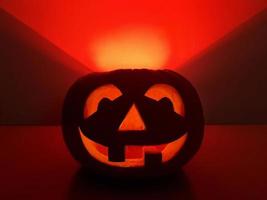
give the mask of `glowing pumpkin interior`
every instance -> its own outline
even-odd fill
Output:
[[[170,160],[177,154],[184,144],[187,137],[187,133],[178,139],[170,143],[166,144],[157,145],[149,146],[134,146],[130,145],[125,147],[125,152],[126,158],[124,162],[113,162],[108,160],[108,147],[104,146],[93,141],[84,135],[80,129],[81,139],[86,149],[91,156],[97,160],[101,162],[111,166],[124,167],[141,167],[145,165],[144,158],[145,153],[162,153],[162,163],[166,162]],[[183,116],[185,113],[183,100],[177,90],[171,86],[166,84],[155,84],[146,91],[145,96],[153,99],[157,101],[165,97],[169,98],[171,100],[175,112]],[[94,90],[88,97],[85,104],[84,111],[84,119],[90,116],[97,111],[98,104],[103,98],[107,98],[113,100],[117,98],[122,95],[121,91],[115,86],[111,84],[101,86]],[[118,130],[145,130],[146,128],[144,123],[135,104],[133,104],[127,113]]]

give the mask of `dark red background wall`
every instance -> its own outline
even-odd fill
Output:
[[[94,43],[100,39],[114,34],[120,30],[127,30],[127,26],[139,30],[144,30],[148,29],[156,34],[161,33],[161,37],[168,48],[168,53],[163,62],[159,63],[161,68],[170,68],[184,75],[195,85],[199,92],[204,106],[205,114],[208,123],[267,123],[267,97],[266,92],[267,68],[267,21],[266,0],[210,1],[212,0],[196,1],[82,1],[77,2],[65,1],[4,1],[0,5],[4,9],[0,9],[0,90],[1,94],[0,103],[0,124],[59,124],[61,105],[67,89],[75,79],[91,71],[105,70],[105,66],[100,66],[97,61],[95,52],[91,48]]]

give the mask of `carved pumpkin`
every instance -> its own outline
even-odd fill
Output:
[[[192,158],[200,146],[203,136],[204,121],[201,104],[198,96],[194,88],[186,79],[172,71],[164,70],[151,71],[153,70],[135,69],[137,70],[119,70],[101,73],[92,73],[78,80],[69,90],[64,103],[62,124],[65,141],[70,151],[75,158],[94,172],[104,173],[109,175],[134,176],[154,176],[172,173]]]

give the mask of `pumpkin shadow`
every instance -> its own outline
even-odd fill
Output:
[[[69,188],[68,197],[69,200],[84,199],[103,199],[130,200],[135,199],[133,200],[162,199],[181,199],[179,200],[188,199],[190,200],[195,199],[192,190],[191,192],[190,184],[187,177],[183,171],[179,171],[176,175],[161,177],[162,178],[146,179],[138,179],[129,181],[125,179],[114,179],[101,176],[97,176],[89,173],[86,169],[80,168],[74,176]]]

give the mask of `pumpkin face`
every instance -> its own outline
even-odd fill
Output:
[[[189,82],[181,76],[171,71],[163,70],[153,71],[152,70],[118,70],[110,72],[89,74],[77,81],[70,89],[65,99],[63,111],[63,130],[65,141],[73,156],[84,165],[94,171],[111,175],[134,176],[153,176],[171,173],[189,160],[197,151],[202,141],[204,122],[202,110],[199,98],[195,90]]]

